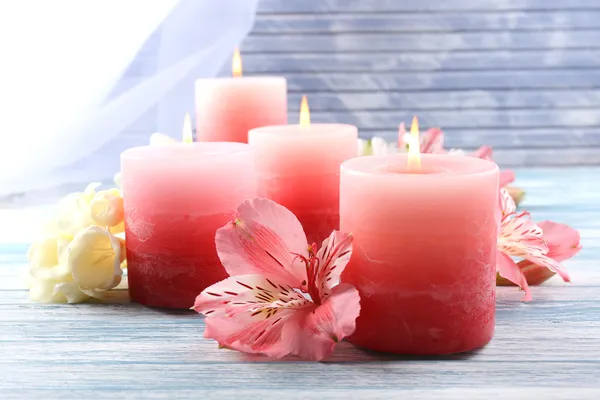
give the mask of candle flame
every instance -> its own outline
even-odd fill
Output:
[[[184,120],[183,129],[183,143],[193,143],[193,135],[192,130],[191,121],[189,113],[186,113]]]
[[[420,148],[419,128],[418,119],[414,115],[411,126],[410,131],[411,140],[409,141],[408,156],[408,169],[412,171],[417,171],[421,169]]]
[[[242,75],[242,63],[239,49],[237,46],[234,51],[234,53],[232,61],[232,73],[233,77],[241,77]]]
[[[300,110],[299,125],[305,127],[310,126],[310,113],[308,104],[306,96],[303,96],[302,98]]]

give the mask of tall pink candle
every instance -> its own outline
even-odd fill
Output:
[[[308,126],[293,125],[273,126],[254,129],[249,132],[249,143],[255,152],[259,195],[273,200],[289,209],[298,217],[304,228],[309,243],[315,242],[319,244],[339,225],[339,169],[342,162],[357,155],[357,130],[355,126],[340,124],[312,124]]]
[[[245,199],[256,197],[256,190],[253,157],[248,145],[237,143],[178,143],[165,146],[148,146],[129,149],[122,154],[122,176],[124,197],[129,288],[132,300],[150,306],[174,308],[188,308],[192,306],[195,298],[204,288],[227,277],[217,257],[214,240],[216,231],[234,217],[236,207]]]
[[[287,123],[287,85],[284,77],[234,77],[229,78],[201,79],[196,81],[195,89],[196,109],[196,130],[197,140],[205,142],[221,141],[248,143],[248,130],[259,127],[270,125],[279,125]]]
[[[355,333],[349,338],[353,343],[373,350],[404,354],[445,354],[465,351],[484,346],[492,337],[494,329],[495,297],[495,261],[499,216],[499,171],[497,165],[491,162],[466,156],[421,154],[422,174],[407,174],[407,155],[395,154],[386,156],[359,157],[342,163],[340,203],[341,230],[354,234],[354,251],[342,279],[355,285],[361,294],[361,311]]]

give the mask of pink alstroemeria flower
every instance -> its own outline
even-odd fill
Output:
[[[573,256],[581,247],[579,243],[579,233],[568,226],[547,221],[537,225],[530,219],[529,213],[525,212],[517,214],[515,203],[506,189],[502,189],[500,198],[502,213],[501,227],[498,241],[497,264],[497,271],[503,277],[517,285],[526,292],[523,301],[530,301],[532,298],[527,278],[524,272],[524,263],[530,263],[538,267],[550,270],[552,274],[556,273],[566,282],[570,282],[569,275],[559,262]],[[518,265],[511,256],[524,258]],[[573,239],[577,239],[577,245],[573,247]],[[548,230],[544,233],[542,226]]]
[[[449,152],[443,148],[444,142],[444,134],[442,130],[438,128],[432,128],[420,134],[420,149],[421,153],[438,153],[443,154]],[[491,161],[493,161],[492,154],[492,148],[488,146],[481,146],[481,147],[467,155],[469,156],[479,158]],[[500,187],[503,188],[507,186],[515,180],[515,173],[511,170],[502,170],[500,173]],[[398,147],[404,147],[407,145],[406,140],[407,135],[404,123],[401,123],[399,127],[398,143]]]
[[[492,154],[493,156],[492,148],[488,146],[482,146],[469,155],[473,157],[484,159],[489,161],[493,161]],[[515,180],[515,173],[511,170],[501,170],[500,173],[500,180],[499,184],[500,188],[504,188]]]
[[[419,134],[420,144],[420,153],[446,153],[447,151],[443,149],[444,138],[444,134],[442,130],[438,128],[431,128],[428,130]],[[398,143],[398,148],[405,148],[408,146],[406,129],[404,123],[399,124]]]
[[[277,358],[292,354],[304,359],[321,360],[331,355],[337,342],[350,335],[355,329],[355,321],[360,311],[360,298],[357,289],[349,284],[340,283],[340,277],[351,256],[352,248],[352,236],[338,231],[333,231],[318,250],[315,244],[309,245],[300,222],[288,209],[268,199],[257,198],[245,201],[238,207],[235,220],[218,230],[216,234],[216,246],[219,257],[230,277],[206,289],[197,297],[193,309],[206,316],[205,337],[214,339],[223,347],[250,353],[258,353]]]

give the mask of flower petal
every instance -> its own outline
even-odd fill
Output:
[[[91,201],[89,205],[89,210],[91,218],[97,225],[110,227],[118,225],[122,223],[124,219],[124,214],[123,199],[118,189],[111,189],[98,192]]]
[[[470,156],[473,157],[484,159],[490,161],[492,161],[492,154],[493,156],[492,148],[488,146],[482,146],[470,154]]]
[[[101,183],[95,182],[88,185],[84,191],[69,194],[60,200],[58,206],[58,214],[55,223],[55,229],[63,236],[71,238],[81,229],[94,223],[89,214],[89,204],[96,192],[95,191]]]
[[[546,267],[537,265],[532,262],[528,260],[520,260],[517,264],[523,273],[529,285],[532,286],[539,285],[556,275],[556,273]]]
[[[552,271],[556,273],[566,282],[570,282],[570,278],[565,268],[557,261],[545,255],[535,254],[527,254],[524,258],[539,266],[545,267]]]
[[[364,156],[369,155],[367,151],[368,144],[366,140],[362,139],[359,138],[357,142],[357,155],[360,156]]]
[[[526,194],[524,190],[520,188],[512,186],[507,186],[505,189],[508,191],[513,200],[517,206],[522,202]]]
[[[511,195],[507,190],[502,188],[500,191],[500,204],[503,218],[508,216],[512,214],[516,211],[516,205]]]
[[[283,336],[287,342],[295,344],[292,353],[304,359],[321,360],[328,358],[332,353],[337,343],[354,332],[356,319],[360,313],[360,296],[356,288],[349,284],[344,283],[333,288],[331,294],[324,303],[313,310],[304,311],[304,318],[299,321],[301,329],[296,329],[291,323],[284,326]]]
[[[581,250],[580,236],[578,231],[566,225],[557,223],[550,221],[543,221],[537,224],[542,229],[544,240],[549,250],[545,255],[535,255],[524,257],[527,259],[518,263],[530,284],[539,284],[550,278],[556,273],[566,282],[570,282],[570,278],[567,272],[559,262],[570,258]]]
[[[341,273],[342,273],[349,261],[352,253],[352,243],[353,239],[352,235],[343,233],[338,231],[333,231],[328,238],[324,240],[321,247],[318,251],[316,255],[319,261],[318,269],[317,269],[315,282],[319,295],[319,297],[322,301],[330,295],[333,288],[339,285]]]
[[[236,220],[217,230],[215,241],[218,255],[224,267],[230,276],[250,274],[259,274],[285,285],[299,288],[306,279],[306,269],[296,255],[308,257],[308,246],[305,234],[300,223],[291,211],[271,200],[260,198],[244,201],[237,209]]]
[[[32,278],[29,283],[30,283],[29,293],[29,297],[31,301],[39,303],[67,303],[67,299],[63,293],[55,292],[55,288],[60,282],[55,280],[47,279],[40,279]]]
[[[402,152],[404,152],[408,146],[409,141],[406,139],[410,139],[406,136],[407,134],[404,122],[399,123],[398,134],[398,141],[397,145],[398,149]]]
[[[560,262],[568,259],[572,257],[580,251],[582,247],[580,241],[580,235],[578,231],[564,224],[557,223],[552,221],[543,221],[536,224],[543,230],[543,237],[549,249],[547,256]]]
[[[69,282],[67,283],[62,283],[55,286],[54,291],[54,295],[59,296],[61,295],[64,296],[69,304],[74,304],[84,302],[90,297],[80,289],[79,285],[75,282]]]
[[[81,289],[85,291],[89,295],[95,296],[97,291],[105,291],[113,288],[119,284],[122,276],[122,271],[120,267],[121,261],[121,245],[118,239],[113,236],[106,228],[95,226],[91,226],[80,231],[69,245],[67,262],[75,280]]]
[[[514,172],[511,170],[501,170],[499,176],[499,186],[502,188],[506,187],[506,186],[514,181],[516,177]]]
[[[444,151],[443,147],[444,141],[444,135],[442,131],[438,128],[432,128],[420,135],[420,151],[423,153],[443,153]]]
[[[160,146],[171,145],[175,143],[178,143],[178,141],[164,134],[156,132],[158,133],[156,133],[151,134],[149,142],[150,146]]]
[[[59,281],[71,280],[71,271],[64,262],[64,254],[66,254],[67,242],[59,237],[48,235],[40,238],[31,245],[28,254],[30,270],[32,277],[39,279],[49,279]]]
[[[249,353],[258,353],[279,358],[288,354],[296,346],[291,341],[295,340],[296,335],[285,339],[281,335],[283,327],[287,324],[291,324],[296,330],[299,326],[297,320],[304,314],[298,313],[302,310],[310,310],[316,308],[314,304],[288,286],[274,282],[260,275],[250,275],[234,276],[211,286],[203,291],[196,299],[193,309],[206,316],[206,324],[205,337],[215,339],[221,346]]]
[[[396,144],[387,142],[386,140],[380,137],[373,137],[370,142],[371,146],[371,150],[372,154],[377,156],[382,155],[394,154],[399,151]]]
[[[497,265],[496,265],[498,273],[503,277],[514,283],[518,286],[525,291],[525,296],[522,300],[526,302],[531,301],[532,297],[529,286],[526,279],[521,270],[513,260],[508,255],[498,251],[497,254]]]
[[[498,240],[498,250],[511,256],[515,256],[524,258],[528,258],[532,256],[541,256],[547,253],[548,249],[543,239],[543,234],[541,228],[528,218],[528,214],[524,213],[511,219],[505,218],[502,220],[500,232]]]

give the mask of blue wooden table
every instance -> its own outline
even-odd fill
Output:
[[[106,304],[58,305],[30,304],[18,277],[25,265],[26,239],[31,225],[43,212],[40,208],[0,210],[4,243],[0,244],[0,399],[27,398],[53,399],[110,398],[185,398],[197,399],[250,398],[384,398],[515,399],[598,399],[600,393],[600,167],[589,168],[539,169],[517,170],[518,185],[528,191],[524,205],[536,220],[550,219],[571,225],[581,232],[584,250],[566,263],[574,283],[565,284],[556,279],[533,289],[534,301],[528,304],[519,302],[522,295],[516,288],[498,288],[497,332],[489,346],[473,353],[435,358],[402,357],[364,352],[343,341],[329,362],[313,363],[290,359],[278,362],[218,349],[216,343],[203,339],[203,319],[195,313],[154,310],[130,303],[124,290],[114,290]]]

